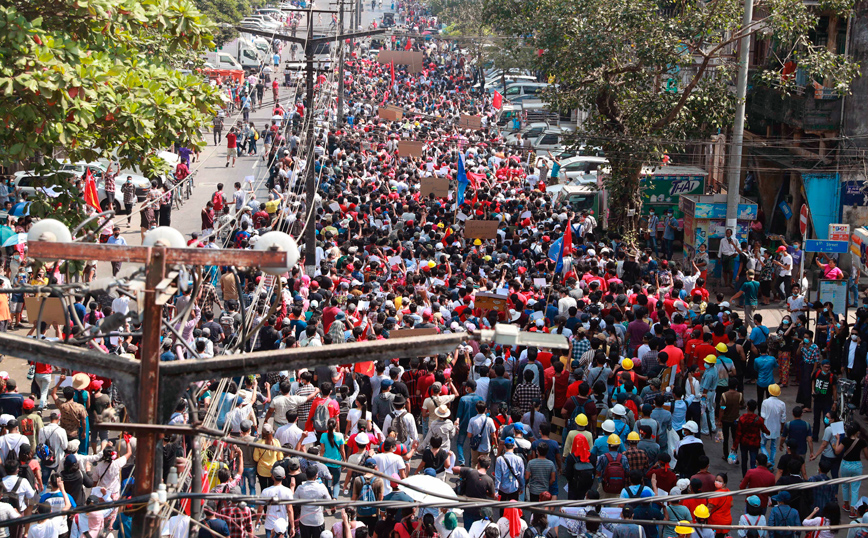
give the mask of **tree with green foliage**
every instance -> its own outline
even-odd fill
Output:
[[[773,85],[785,92],[793,88],[794,79],[780,76],[783,65],[792,61],[816,81],[830,80],[838,91],[845,92],[857,68],[845,58],[810,42],[809,35],[817,23],[816,10],[844,14],[852,8],[852,1],[822,2],[818,8],[809,7],[801,0],[771,0],[764,2],[747,28],[742,27],[743,6],[741,0],[520,0],[486,0],[486,18],[496,31],[519,38],[540,52],[536,60],[539,70],[552,75],[557,85],[546,97],[560,110],[583,109],[592,117],[584,124],[583,142],[602,146],[612,168],[607,184],[610,227],[628,232],[636,229],[641,208],[640,177],[643,165],[659,163],[665,151],[678,148],[687,140],[705,137],[731,126],[735,105],[733,91],[737,62],[736,45],[741,37],[751,34],[774,44],[769,65],[758,66],[753,82]]]
[[[73,162],[115,157],[123,168],[137,167],[148,176],[165,164],[156,155],[177,141],[190,145],[202,144],[199,130],[212,116],[221,100],[216,89],[203,82],[201,76],[180,71],[191,62],[199,62],[202,54],[214,48],[211,24],[189,0],[9,0],[0,6],[0,117],[5,127],[0,133],[0,162],[11,163],[62,153]],[[36,204],[36,216],[44,216],[52,207],[49,203]],[[80,199],[79,192],[66,192],[62,195]]]
[[[252,3],[246,0],[193,0],[199,10],[217,24],[214,33],[214,41],[218,47],[222,46],[238,36],[238,32],[235,28],[239,21],[251,14],[254,7],[260,6],[264,2],[256,1]]]

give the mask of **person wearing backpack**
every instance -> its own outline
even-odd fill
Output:
[[[623,454],[619,453],[621,446],[621,440],[619,436],[613,433],[607,437],[608,451],[597,459],[597,472],[600,477],[603,492],[602,498],[618,498],[626,485],[626,479],[629,468],[627,459]]]
[[[41,429],[37,437],[37,441],[35,453],[40,462],[43,483],[46,483],[51,473],[57,469],[68,445],[67,433],[59,424],[60,416],[57,411],[52,411],[49,418],[50,422]]]
[[[393,401],[394,410],[386,416],[383,425],[383,430],[387,435],[390,429],[396,432],[398,442],[401,444],[418,440],[418,434],[414,417],[405,408],[407,400],[404,396],[397,393]]]
[[[44,426],[42,418],[40,414],[34,411],[35,405],[34,400],[27,398],[24,402],[22,408],[24,413],[17,418],[20,433],[27,438],[27,443],[32,447],[36,447],[39,434]]]
[[[320,435],[328,430],[328,420],[333,417],[337,420],[340,414],[340,407],[337,401],[330,397],[334,388],[331,382],[323,382],[320,386],[320,396],[313,400],[305,427],[305,431],[313,431]]]
[[[4,461],[3,466],[6,476],[0,480],[0,495],[11,494],[17,496],[18,500],[18,504],[16,508],[23,513],[28,507],[28,502],[35,497],[37,493],[28,480],[19,476],[19,472],[20,464],[17,458],[11,458]]]
[[[27,438],[19,432],[19,424],[17,419],[10,418],[5,425],[6,431],[5,435],[0,436],[0,461],[6,461],[11,458],[17,459],[22,446],[28,443]]]
[[[223,209],[227,202],[223,190],[224,186],[222,182],[217,184],[217,189],[212,195],[211,200],[215,214],[222,213]]]
[[[376,470],[376,462],[373,458],[369,458],[364,462],[364,466],[368,471],[362,475],[357,477],[353,480],[352,491],[352,500],[370,503],[383,500],[384,492],[384,484],[383,479],[374,475],[371,471]],[[378,520],[378,511],[377,506],[366,505],[357,507],[358,520],[370,529],[374,528]]]

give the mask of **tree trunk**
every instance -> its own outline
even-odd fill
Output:
[[[639,217],[641,212],[641,197],[639,191],[639,181],[642,165],[636,158],[636,154],[624,153],[612,153],[606,151],[611,169],[611,175],[606,181],[609,230],[616,231],[626,237],[635,234],[638,230]]]

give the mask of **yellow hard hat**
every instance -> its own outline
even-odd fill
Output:
[[[624,370],[632,370],[634,366],[634,364],[632,360],[628,358],[626,358],[622,361],[621,365]]]
[[[619,446],[621,443],[620,437],[616,434],[612,434],[608,436],[607,443],[609,445],[615,446]]]
[[[726,343],[720,342],[715,347],[716,350],[720,352],[725,353],[728,351],[728,347]]]
[[[700,504],[695,508],[694,512],[694,516],[697,518],[705,519],[710,517],[710,513],[708,507],[704,504]]]
[[[490,255],[487,255],[483,257],[484,261],[490,261],[492,259]]]
[[[482,244],[482,243],[480,239],[475,239],[473,243],[476,246],[481,246]]]
[[[587,416],[583,413],[579,413],[575,418],[575,423],[579,426],[587,426],[588,424],[588,420]]]
[[[680,535],[689,535],[693,533],[693,529],[687,525],[691,523],[685,520],[683,520],[678,522],[678,524],[675,528],[675,532]]]
[[[781,392],[781,387],[777,384],[772,384],[768,386],[768,391],[771,396],[779,396]]]
[[[629,441],[639,441],[640,437],[638,433],[634,431],[632,431],[628,434],[627,439]]]
[[[429,267],[432,268],[436,267],[436,263],[433,261],[429,261],[428,264]]]
[[[717,360],[716,356],[712,354],[709,355],[704,358],[704,362],[711,364],[716,364]]]
[[[438,223],[438,228],[442,228],[441,229],[445,227],[444,223],[440,222],[442,223]]]

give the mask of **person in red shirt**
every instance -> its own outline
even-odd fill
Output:
[[[237,136],[235,127],[232,127],[229,132],[226,136],[227,146],[227,158],[226,167],[229,167],[230,161],[231,160],[232,167],[235,167],[237,156]]]
[[[713,355],[717,356],[717,352],[712,342],[713,341],[713,337],[711,333],[704,333],[702,336],[702,343],[695,346],[694,350],[693,359],[691,366],[699,363],[701,358],[707,357],[709,355]]]
[[[695,349],[703,343],[701,329],[695,328],[691,333],[690,337],[685,344],[685,368],[688,368],[696,363],[698,355]]]
[[[677,366],[681,369],[683,369],[684,353],[680,348],[676,347],[676,336],[670,333],[665,338],[666,346],[660,351],[667,353],[668,358],[667,367]]]
[[[329,306],[323,309],[322,318],[323,325],[325,332],[328,332],[331,325],[335,320],[338,313],[342,312],[341,311],[337,297],[333,296],[330,301]]]
[[[314,431],[319,434],[327,432],[325,429],[319,430],[314,427],[314,419],[318,408],[322,405],[326,405],[330,418],[338,418],[340,411],[340,407],[337,401],[330,397],[333,389],[332,382],[325,382],[320,385],[321,394],[313,400],[305,427],[305,431]]]
[[[698,278],[695,285],[691,293],[693,294],[697,293],[701,294],[703,302],[707,302],[709,297],[709,293],[707,289],[705,289],[705,278]]]
[[[553,364],[544,370],[545,388],[546,399],[554,386],[555,393],[553,410],[556,414],[563,408],[566,402],[566,393],[569,385],[570,373],[564,367],[564,363],[557,359]]]
[[[45,408],[49,392],[49,388],[51,384],[51,380],[52,366],[49,364],[37,363],[34,364],[34,378],[33,380],[39,389],[40,396],[37,409],[40,413]]]

